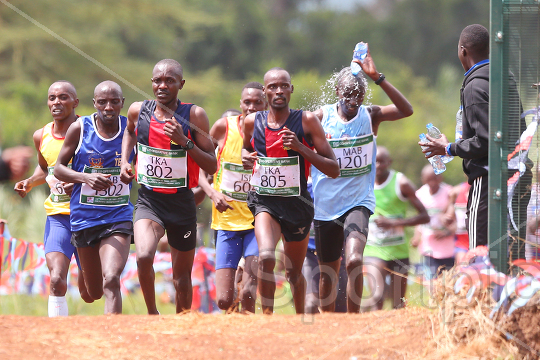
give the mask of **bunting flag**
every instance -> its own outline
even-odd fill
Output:
[[[45,252],[43,244],[31,243],[11,237],[6,225],[0,235],[0,295],[19,294],[37,294],[48,297],[49,291],[50,275],[46,265]],[[218,310],[216,303],[215,272],[215,249],[200,247],[196,252],[192,271],[193,293],[193,304],[192,309],[204,312],[213,312]],[[121,275],[121,289],[124,295],[139,288],[136,258],[136,253],[130,253],[126,265]],[[154,271],[163,275],[163,282],[172,282],[172,261],[171,254],[166,252],[157,252],[154,259]],[[78,287],[77,280],[79,271],[74,257],[72,257],[68,274],[68,293],[78,295]],[[165,289],[175,289],[171,286],[165,286],[157,281],[156,288]]]
[[[513,196],[519,180],[526,170],[526,163],[531,143],[538,127],[538,121],[540,121],[540,107],[528,110],[521,115],[521,119],[529,115],[533,115],[533,119],[525,131],[521,134],[519,142],[515,147],[514,151],[508,155],[508,169],[517,171],[507,180],[507,208],[509,213],[509,217],[513,227],[517,232],[518,228],[514,220],[512,205]]]

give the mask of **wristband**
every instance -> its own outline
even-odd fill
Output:
[[[379,77],[375,82],[376,85],[380,85],[382,82],[383,81],[385,80],[385,75],[382,73],[381,72]]]
[[[454,156],[451,154],[450,145],[451,147],[451,143],[450,143],[446,146],[445,151],[447,156]]]

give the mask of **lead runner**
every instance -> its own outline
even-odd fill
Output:
[[[336,178],[339,174],[339,168],[334,155],[324,135],[324,131],[316,117],[310,112],[299,110],[290,110],[289,105],[290,97],[294,90],[289,73],[282,68],[272,68],[264,75],[264,91],[271,109],[246,116],[244,123],[244,137],[243,164],[246,169],[254,168],[251,182],[256,190],[248,192],[248,205],[255,218],[255,234],[259,249],[259,264],[258,275],[262,309],[265,314],[273,313],[275,285],[274,270],[276,261],[275,250],[278,242],[283,236],[284,246],[286,276],[291,286],[296,313],[304,313],[306,282],[301,271],[307,249],[310,225],[313,218],[313,203],[307,189],[310,163],[327,175]]]

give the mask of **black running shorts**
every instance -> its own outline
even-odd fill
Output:
[[[100,225],[72,232],[71,241],[72,245],[76,247],[76,248],[93,247],[103,239],[107,238],[115,234],[122,234],[129,235],[129,239],[131,240],[133,235],[133,222],[129,221]]]

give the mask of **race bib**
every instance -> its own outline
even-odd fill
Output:
[[[45,179],[48,184],[50,188],[50,200],[54,203],[66,203],[70,202],[70,196],[66,194],[63,186],[61,181],[56,178],[53,173],[54,171],[54,167],[48,167],[48,174]],[[71,168],[71,164],[67,165]]]
[[[82,173],[96,173],[109,174],[111,175],[109,179],[113,182],[112,186],[105,190],[93,190],[88,184],[83,183],[81,187],[80,202],[82,204],[96,206],[102,206],[113,207],[127,205],[129,201],[130,192],[129,185],[125,184],[120,181],[120,167],[104,168],[92,168],[85,165]]]
[[[138,143],[137,146],[138,153],[137,158],[137,182],[151,187],[166,188],[177,188],[186,187],[187,167],[187,155],[184,149],[173,150],[165,149],[159,149]]]
[[[226,162],[224,162],[222,166],[222,175],[220,187],[220,191],[224,194],[235,200],[245,202],[247,199],[247,192],[253,189],[250,183],[252,175],[252,170],[245,170],[242,165]]]
[[[365,136],[359,137],[335,139],[328,140],[330,145],[334,152],[340,168],[340,177],[351,177],[364,175],[371,172],[373,151],[373,135],[371,134]]]
[[[378,227],[373,218],[369,218],[369,229],[367,243],[368,245],[380,247],[400,245],[405,243],[405,239],[403,227],[396,227],[388,229],[385,229]]]
[[[300,196],[300,179],[299,156],[292,157],[280,157],[276,158],[270,157],[262,157],[257,160],[250,183],[258,194],[264,195],[281,196]]]

